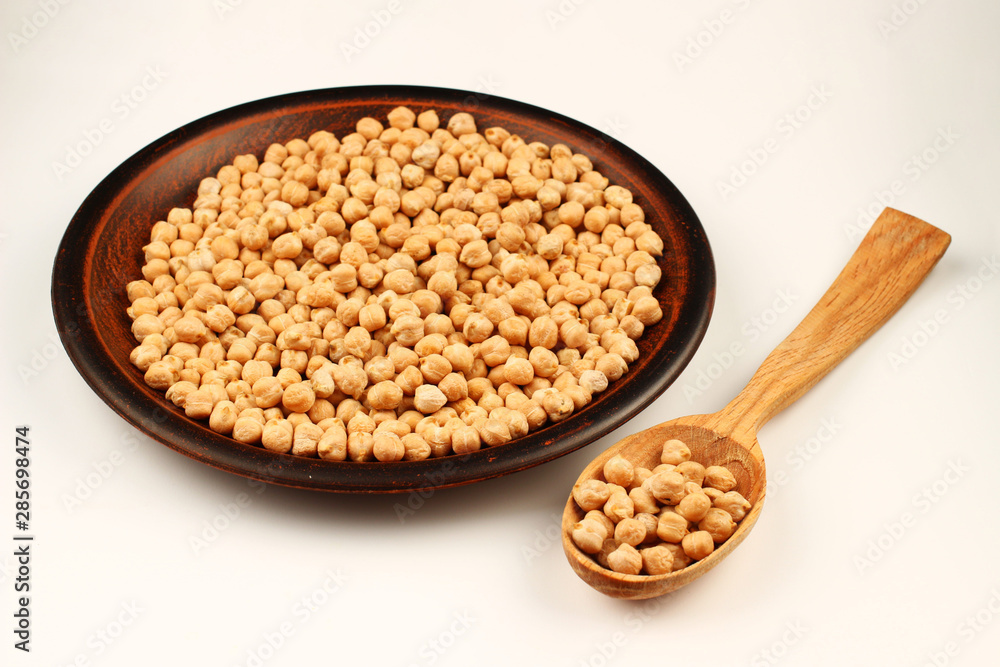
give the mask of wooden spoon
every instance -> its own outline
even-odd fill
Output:
[[[767,357],[746,386],[723,410],[713,414],[681,417],[624,438],[593,460],[579,476],[577,484],[590,479],[603,479],[603,464],[619,453],[635,465],[653,469],[659,462],[664,441],[678,438],[689,446],[694,461],[727,467],[737,479],[737,490],[753,505],[732,536],[706,558],[666,575],[624,575],[602,567],[572,541],[571,530],[585,515],[570,495],[562,519],[563,546],[571,566],[586,583],[603,593],[616,598],[643,599],[666,594],[697,579],[728,556],[750,532],[762,509],[766,484],[764,458],[757,439],[757,431],[777,413],[795,401],[889,319],[910,296],[948,248],[950,235],[910,215],[888,208],[883,211],[833,284],[790,335]]]

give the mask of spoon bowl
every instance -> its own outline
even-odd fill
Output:
[[[677,438],[691,449],[691,459],[706,466],[722,466],[734,473],[737,491],[751,503],[751,509],[739,523],[736,531],[707,557],[670,573],[655,575],[619,573],[603,567],[592,556],[582,551],[572,539],[573,528],[586,515],[570,494],[562,517],[562,540],[567,559],[578,576],[595,589],[615,598],[642,599],[667,594],[705,574],[733,552],[754,526],[762,510],[766,487],[765,460],[757,439],[757,431],[776,414],[799,398],[896,312],[927,275],[951,243],[949,235],[923,221],[888,207],[880,216],[836,280],[799,325],[772,351],[737,397],[718,413],[681,417],[630,435],[597,456],[582,472],[576,484],[593,479],[602,480],[605,462],[619,454],[636,466],[651,469],[659,465],[664,442]]]
[[[691,451],[691,459],[707,465],[723,466],[732,472],[736,480],[735,489],[752,504],[752,508],[742,520],[733,535],[708,558],[693,563],[684,569],[661,575],[627,575],[605,569],[591,556],[580,550],[571,538],[572,529],[586,514],[570,496],[563,513],[562,526],[563,544],[571,566],[582,579],[601,592],[615,598],[642,599],[664,595],[688,583],[716,565],[743,540],[755,523],[763,506],[765,491],[765,472],[763,455],[755,437],[742,443],[717,431],[719,414],[687,416],[660,424],[626,437],[597,457],[585,468],[578,481],[601,478],[604,465],[613,456],[622,454],[636,466],[651,469],[659,465],[663,442],[676,438],[686,443]]]

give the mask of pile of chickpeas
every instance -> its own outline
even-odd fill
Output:
[[[690,449],[684,442],[675,439],[664,442],[660,465],[651,470],[636,466],[620,455],[608,460],[603,469],[604,480],[592,479],[576,484],[572,492],[575,502],[587,514],[572,529],[572,539],[581,550],[592,555],[602,567],[624,574],[667,574],[681,569],[708,556],[732,535],[752,506],[736,489],[736,480],[731,471],[721,466],[705,466],[691,459]]]
[[[652,290],[660,280],[663,244],[626,188],[610,184],[587,157],[562,144],[529,143],[499,126],[479,130],[472,114],[455,112],[443,127],[435,111],[397,107],[387,114],[387,126],[371,116],[358,121],[354,132],[338,138],[328,130],[268,147],[262,158],[243,154],[200,183],[192,208],[175,208],[152,228],[140,279],[127,284],[132,331],[138,343],[130,357],[148,383],[193,419],[207,420],[211,430],[277,452],[336,461],[401,461],[468,453],[516,439],[548,423],[567,419],[624,374],[639,354],[635,341],[663,316]]]

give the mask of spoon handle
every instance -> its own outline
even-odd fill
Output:
[[[951,240],[948,234],[917,218],[887,207],[875,222],[843,270],[820,300],[797,327],[768,356],[739,395],[717,415],[719,433],[731,433],[738,441],[742,435],[755,436],[757,430],[775,415],[800,397],[893,315],[915,290],[944,253]]]

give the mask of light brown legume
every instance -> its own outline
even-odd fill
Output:
[[[663,316],[653,291],[662,273],[656,262],[664,247],[627,188],[609,184],[588,158],[563,145],[530,144],[501,127],[478,128],[475,117],[461,111],[441,120],[434,111],[396,107],[383,119],[363,117],[341,138],[326,130],[269,147],[262,157],[243,154],[200,183],[194,209],[174,208],[152,226],[141,278],[127,285],[132,332],[138,343],[130,357],[147,382],[193,419],[208,419],[209,428],[272,451],[335,461],[414,460],[500,445],[550,423],[569,418],[625,374],[639,352],[634,340]],[[620,514],[650,514],[656,499],[650,489],[629,495],[635,474],[628,462],[616,462],[608,474],[623,490],[616,495],[596,487],[579,492],[590,510],[611,506]],[[733,488],[717,470],[707,485],[724,493]],[[745,503],[729,496],[720,506],[737,516]],[[615,556],[632,567],[638,552]]]
[[[623,574],[665,574],[679,570],[712,554],[716,548],[730,538],[753,506],[736,488],[737,480],[732,471],[722,466],[706,466],[691,459],[691,449],[681,440],[669,440],[663,444],[660,464],[651,470],[634,464],[620,454],[610,458],[603,467],[600,479],[590,479],[575,485],[572,492],[574,503],[587,514],[574,528],[571,536],[575,544],[585,553],[592,555],[601,566]]]

